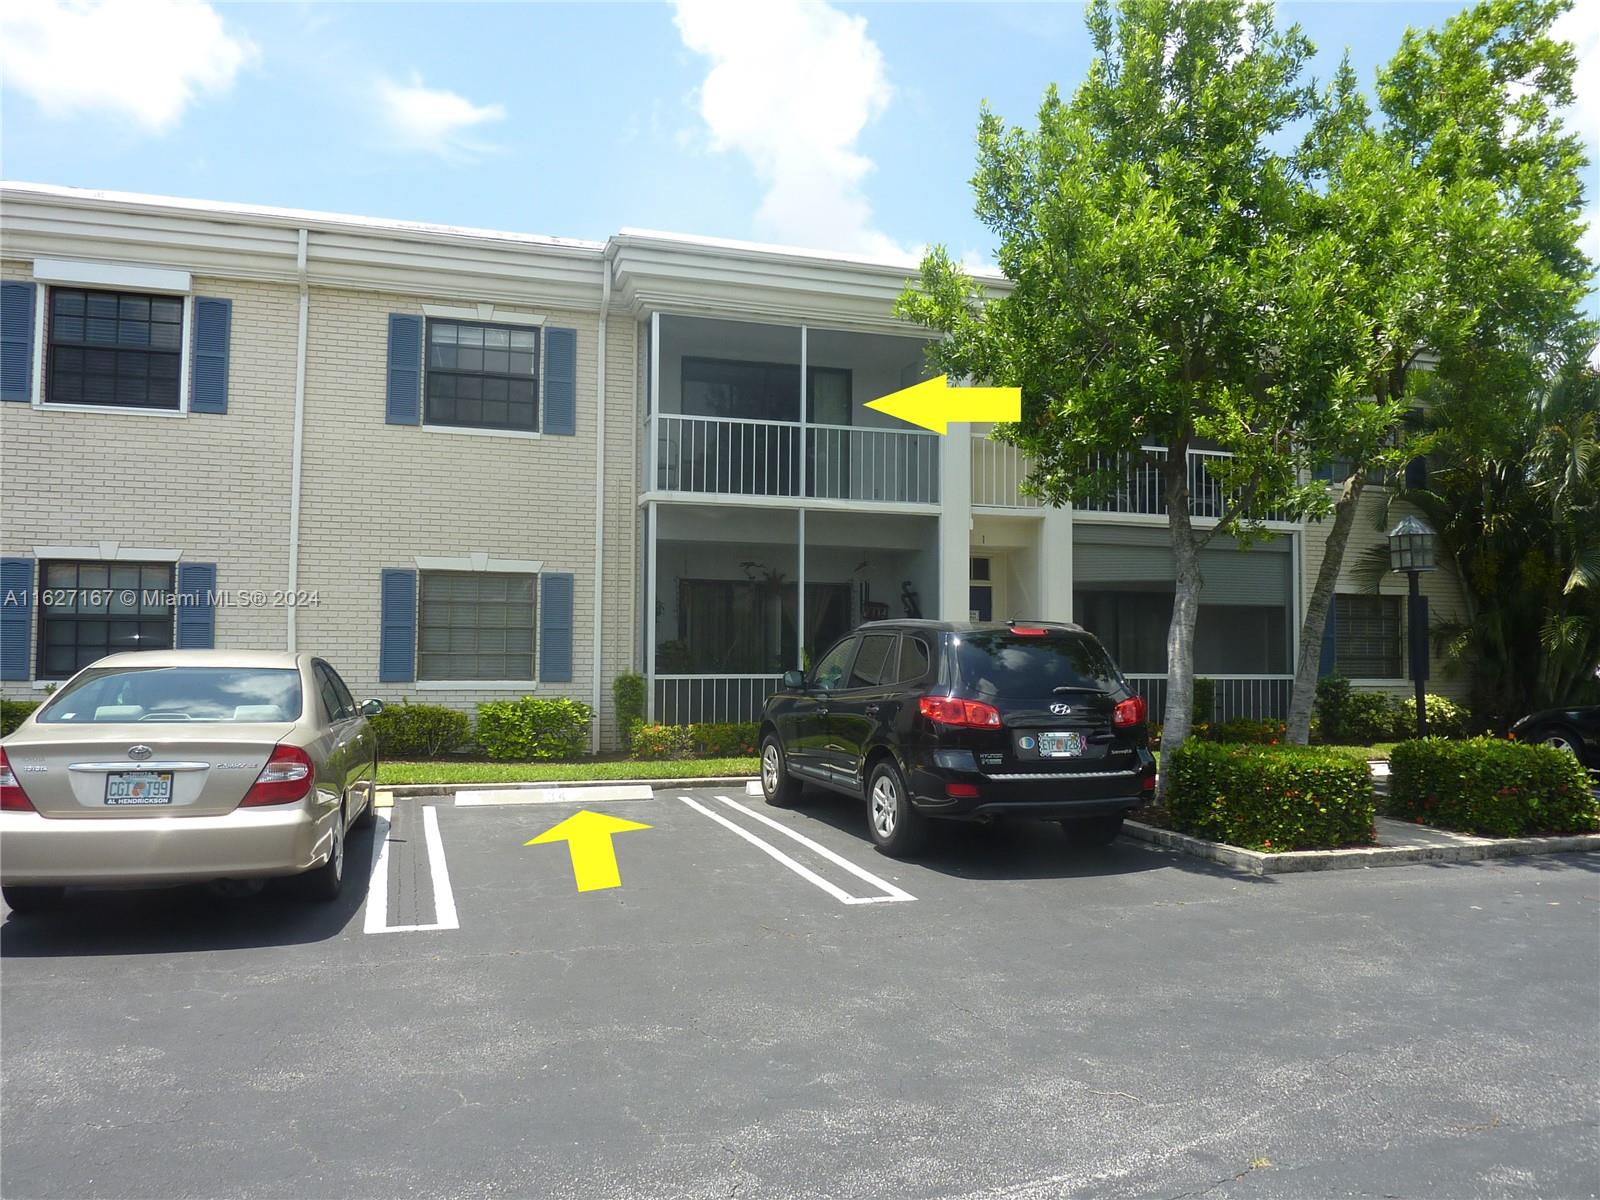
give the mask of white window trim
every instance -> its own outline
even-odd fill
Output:
[[[546,316],[505,309],[490,303],[481,303],[473,307],[423,304],[422,309],[424,316],[432,318],[536,327],[542,327],[546,322]]]
[[[467,426],[457,426],[425,423],[420,428],[425,432],[447,434],[459,434],[528,440],[540,440],[543,435],[541,431],[515,430]]]
[[[164,272],[171,275],[182,275],[186,284],[182,300],[184,306],[180,355],[180,401],[178,410],[137,407],[48,403],[45,398],[44,378],[46,310],[49,300],[50,283],[36,280],[34,340],[35,344],[31,404],[33,410],[47,412],[78,412],[164,418],[186,418],[189,414],[191,375],[192,371],[193,295],[188,290],[188,272]]]
[[[539,685],[537,680],[418,680],[413,685],[417,691],[465,691],[476,690],[499,691],[535,691]]]
[[[163,548],[124,547],[117,541],[106,541],[91,545],[63,546],[36,546],[32,548],[35,560],[122,561],[176,563],[182,558],[182,550]]]
[[[189,271],[109,262],[100,262],[38,258],[33,261],[33,276],[36,281],[51,284],[154,292],[187,293],[192,290],[192,277]]]
[[[541,560],[509,560],[492,558],[485,553],[475,553],[467,556],[415,556],[413,560],[417,570],[427,572],[451,571],[464,572],[479,572],[503,574],[541,574],[543,565]]]

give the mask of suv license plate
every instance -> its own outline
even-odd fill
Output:
[[[173,772],[134,771],[108,774],[104,804],[123,806],[171,805]]]
[[[1072,757],[1081,756],[1083,752],[1083,738],[1079,732],[1046,732],[1039,735],[1040,753],[1042,757]]]

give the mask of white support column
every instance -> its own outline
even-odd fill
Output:
[[[1037,584],[1041,619],[1070,622],[1073,618],[1073,514],[1070,506],[1044,507],[1037,531],[1039,541],[1037,558],[1039,573]]]
[[[812,460],[808,443],[809,400],[808,375],[808,327],[802,324],[799,328],[800,340],[799,365],[799,392],[800,398],[798,440],[796,451],[797,461],[794,467],[799,496],[811,496],[812,482],[810,478]]]
[[[656,722],[655,683],[657,633],[656,607],[658,522],[656,502],[652,501],[646,505],[646,573],[644,597],[646,621],[644,656],[646,690],[647,720],[652,723]]]
[[[646,493],[655,492],[659,486],[658,462],[659,450],[660,380],[660,312],[652,312],[650,316],[649,383],[646,465],[647,472],[644,489]]]
[[[923,615],[948,620],[966,620],[970,611],[971,482],[972,437],[969,424],[963,422],[952,424],[949,432],[940,439],[939,584],[937,610]]]
[[[797,654],[794,669],[805,671],[805,629],[806,553],[806,511],[803,507],[798,509],[797,531],[798,535],[797,549],[798,561],[797,604]]]

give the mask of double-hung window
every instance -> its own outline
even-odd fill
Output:
[[[529,432],[539,431],[539,329],[430,318],[427,323],[427,367],[424,424]]]
[[[108,654],[133,650],[170,649],[174,643],[173,568],[167,564],[48,561],[40,563],[39,678],[63,679]]]
[[[1338,594],[1335,598],[1335,672],[1347,678],[1364,679],[1397,679],[1403,677],[1402,650],[1401,597],[1364,594]]]
[[[535,679],[536,575],[477,572],[423,572],[419,579],[418,678],[422,680],[474,680],[518,681]]]
[[[178,411],[180,407],[184,308],[183,297],[60,287],[50,287],[46,329],[47,351],[45,397],[48,403]]]

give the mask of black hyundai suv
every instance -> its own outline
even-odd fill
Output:
[[[985,820],[1008,815],[1057,819],[1080,844],[1104,845],[1117,836],[1125,814],[1153,792],[1156,765],[1148,747],[1145,700],[1135,694],[1098,640],[1077,625],[1033,622],[1001,624],[905,620],[864,624],[832,646],[806,674],[791,670],[764,708],[760,730],[762,787],[768,803],[784,807],[796,801],[803,782],[817,784],[867,801],[869,834],[882,852],[899,857],[919,850],[931,819]]]

